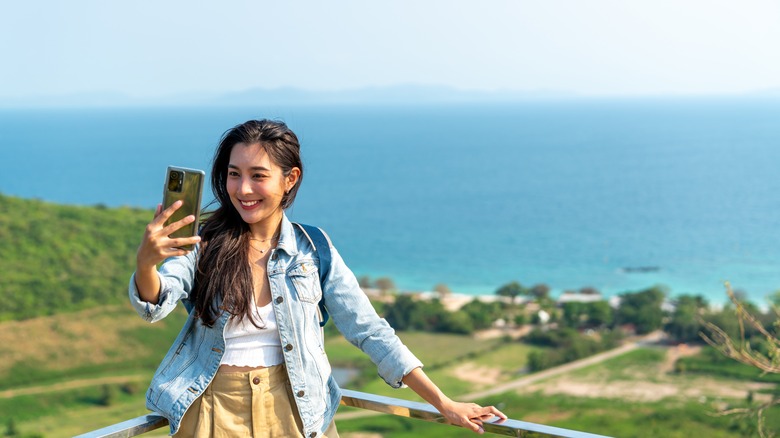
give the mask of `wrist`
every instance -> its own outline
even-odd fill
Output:
[[[438,394],[434,394],[432,400],[428,402],[437,409],[441,413],[451,410],[451,407],[454,402],[448,397],[444,393],[439,392]]]
[[[149,273],[157,270],[157,263],[152,260],[148,260],[145,256],[144,258],[141,254],[137,254],[136,261],[136,271],[139,272]]]

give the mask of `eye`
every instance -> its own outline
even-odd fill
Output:
[[[239,176],[238,172],[233,170],[229,170],[231,171],[228,171],[228,176],[231,177],[235,177]]]
[[[258,173],[253,175],[253,178],[258,179],[263,179],[267,177],[265,174],[262,174]]]

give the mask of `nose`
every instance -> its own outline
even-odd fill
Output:
[[[251,180],[247,178],[242,177],[240,180],[238,187],[238,193],[243,195],[244,194],[248,194],[252,192],[251,184]]]

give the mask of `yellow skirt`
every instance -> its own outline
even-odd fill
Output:
[[[205,392],[195,400],[183,417],[179,430],[173,437],[220,438],[250,437],[259,438],[278,438],[303,437],[303,428],[296,406],[284,364],[245,372],[218,372]],[[322,438],[338,438],[338,433],[333,421]]]

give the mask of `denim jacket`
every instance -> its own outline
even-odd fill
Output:
[[[341,392],[333,377],[325,351],[319,322],[318,303],[322,299],[335,325],[347,340],[367,354],[378,367],[378,374],[393,388],[403,387],[402,378],[422,364],[399,339],[386,321],[378,316],[354,276],[335,249],[331,246],[332,264],[322,289],[319,277],[317,256],[309,239],[284,216],[277,248],[273,250],[268,260],[267,273],[287,371],[306,437],[319,437],[331,423],[340,401]],[[146,395],[146,406],[169,419],[171,434],[176,432],[185,413],[194,400],[203,393],[218,370],[225,347],[224,329],[230,313],[224,311],[212,328],[206,326],[194,316],[193,305],[188,298],[193,286],[199,247],[185,256],[166,259],[159,271],[161,290],[157,305],[140,300],[133,275],[130,281],[129,293],[131,302],[141,317],[150,322],[159,321],[171,312],[181,299],[189,313],[186,323],[155,373]]]

